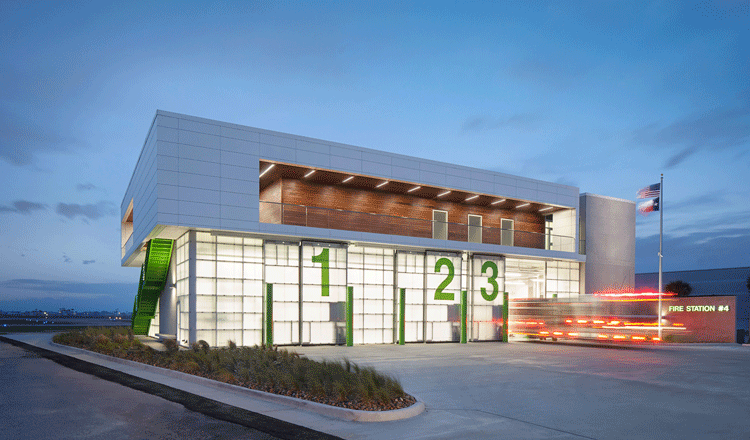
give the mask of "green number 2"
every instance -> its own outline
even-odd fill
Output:
[[[312,263],[322,263],[321,276],[321,280],[322,296],[329,296],[330,289],[329,284],[329,249],[325,248],[317,255],[312,255]]]
[[[482,264],[481,273],[484,274],[488,268],[492,268],[492,275],[488,277],[488,282],[493,286],[493,290],[492,294],[487,294],[487,290],[485,287],[481,287],[481,294],[484,299],[488,301],[493,301],[497,296],[499,292],[499,287],[496,278],[498,275],[498,268],[495,262],[491,261],[486,261]]]
[[[435,273],[440,273],[442,266],[447,266],[449,270],[448,274],[444,281],[439,285],[435,293],[435,300],[448,300],[453,301],[455,296],[454,293],[442,292],[453,280],[455,271],[454,266],[451,260],[447,258],[443,257],[436,261],[435,269]]]

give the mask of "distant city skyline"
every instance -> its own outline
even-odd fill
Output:
[[[750,4],[731,2],[553,2],[456,4],[448,3],[227,3],[186,2],[146,2],[4,3],[0,21],[3,86],[0,92],[0,183],[7,189],[0,198],[0,309],[60,307],[88,310],[130,309],[137,289],[139,269],[120,267],[120,204],[156,109],[165,110],[577,186],[581,191],[635,201],[637,191],[664,178],[664,271],[741,267],[750,264],[750,85]],[[658,212],[642,217],[636,211],[636,273],[658,271]]]

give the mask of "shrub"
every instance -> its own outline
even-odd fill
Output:
[[[317,362],[301,356],[295,352],[269,346],[239,347],[232,341],[228,341],[228,347],[211,349],[207,342],[202,340],[191,345],[191,350],[181,352],[175,339],[164,340],[165,352],[158,352],[134,338],[130,329],[116,328],[89,328],[82,330],[73,330],[53,336],[55,342],[79,347],[150,364],[267,391],[306,397],[327,403],[337,402],[343,406],[352,407],[361,404],[370,410],[372,403],[379,403],[385,406],[391,405],[398,400],[401,405],[413,402],[413,398],[405,394],[399,381],[390,376],[379,373],[371,367],[361,367],[349,360]]]
[[[179,346],[176,339],[167,339],[163,341],[163,344],[167,352],[171,354],[177,353],[179,350]]]

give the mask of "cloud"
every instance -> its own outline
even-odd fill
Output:
[[[64,253],[63,256],[63,261],[66,263],[72,263],[72,259],[66,255]]]
[[[748,143],[750,139],[750,101],[741,105],[714,109],[703,113],[690,115],[677,120],[665,126],[655,123],[649,124],[633,132],[633,139],[638,143],[648,146],[659,148],[678,148],[677,152],[672,154],[665,162],[664,166],[669,169],[677,166],[693,154],[701,150],[710,150],[715,151],[729,149],[737,149],[739,154],[745,153],[749,148]]]
[[[716,231],[698,231],[682,236],[676,236],[669,234],[664,234],[663,245],[663,271],[692,270],[748,266],[747,251],[750,247],[750,231],[745,227],[723,229]],[[636,273],[654,272],[658,271],[658,261],[659,235],[649,236],[636,239]]]
[[[32,165],[36,160],[38,154],[45,152],[69,152],[74,141],[61,135],[53,130],[24,120],[12,113],[0,108],[0,158],[13,165],[20,166]]]
[[[24,200],[15,200],[11,206],[0,205],[0,213],[15,213],[27,215],[32,213],[33,211],[42,210],[46,210],[47,206],[46,204],[37,203]]]
[[[82,264],[86,265],[95,263],[97,261],[93,260],[83,260]]]
[[[538,115],[530,113],[518,113],[506,118],[505,117],[497,118],[489,116],[477,116],[467,119],[462,126],[463,133],[470,132],[475,132],[503,128],[514,128],[519,129],[531,126],[541,119]]]
[[[573,85],[578,78],[585,74],[588,69],[569,52],[566,57],[549,54],[543,57],[523,59],[512,63],[507,70],[507,73],[515,79],[521,81],[529,82],[537,86],[542,86],[559,90],[565,89]]]
[[[73,219],[79,216],[85,219],[95,220],[105,216],[116,215],[116,210],[113,203],[105,201],[101,201],[96,204],[85,204],[87,205],[59,203],[57,206],[56,211],[59,215],[61,215],[70,219]]]
[[[87,191],[92,190],[97,188],[96,186],[90,183],[85,183],[87,184],[80,184],[76,185],[76,189],[79,191]]]

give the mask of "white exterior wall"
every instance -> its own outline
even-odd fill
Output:
[[[578,254],[576,244],[572,252],[474,243],[275,224],[259,223],[259,160],[268,160],[421,184],[442,186],[449,189],[475,192],[533,202],[553,204],[578,210],[578,188],[494,172],[243,126],[162,111],[158,111],[122,205],[123,215],[132,196],[134,200],[134,245],[124,253],[123,265],[141,265],[143,255],[131,255],[148,239],[158,237],[174,239],[189,228],[199,228],[268,234],[280,236],[332,240],[357,241],[425,248],[492,253],[549,258],[563,258],[585,261],[585,257]],[[570,233],[578,243],[578,227],[572,227]],[[578,222],[573,213],[571,222]]]
[[[567,248],[571,245],[569,237],[575,237],[576,235],[578,220],[577,211],[572,209],[553,213],[552,221],[552,241],[551,250],[559,250]],[[577,238],[572,244],[577,252],[578,246],[578,240]]]
[[[157,195],[156,191],[157,167],[157,132],[156,128],[158,116],[154,120],[144,143],[143,148],[121,206],[121,220],[125,215],[131,199],[133,200],[133,227],[132,238],[129,242],[130,246],[125,251],[125,255],[122,260],[124,264],[135,249],[139,249],[141,244],[145,241],[157,224]],[[139,265],[143,262],[136,263],[132,265]]]
[[[585,274],[585,292],[590,293],[610,289],[633,291],[635,284],[634,264],[635,260],[635,202],[631,201],[585,193],[581,195],[581,215],[585,230],[586,250],[587,259]]]

